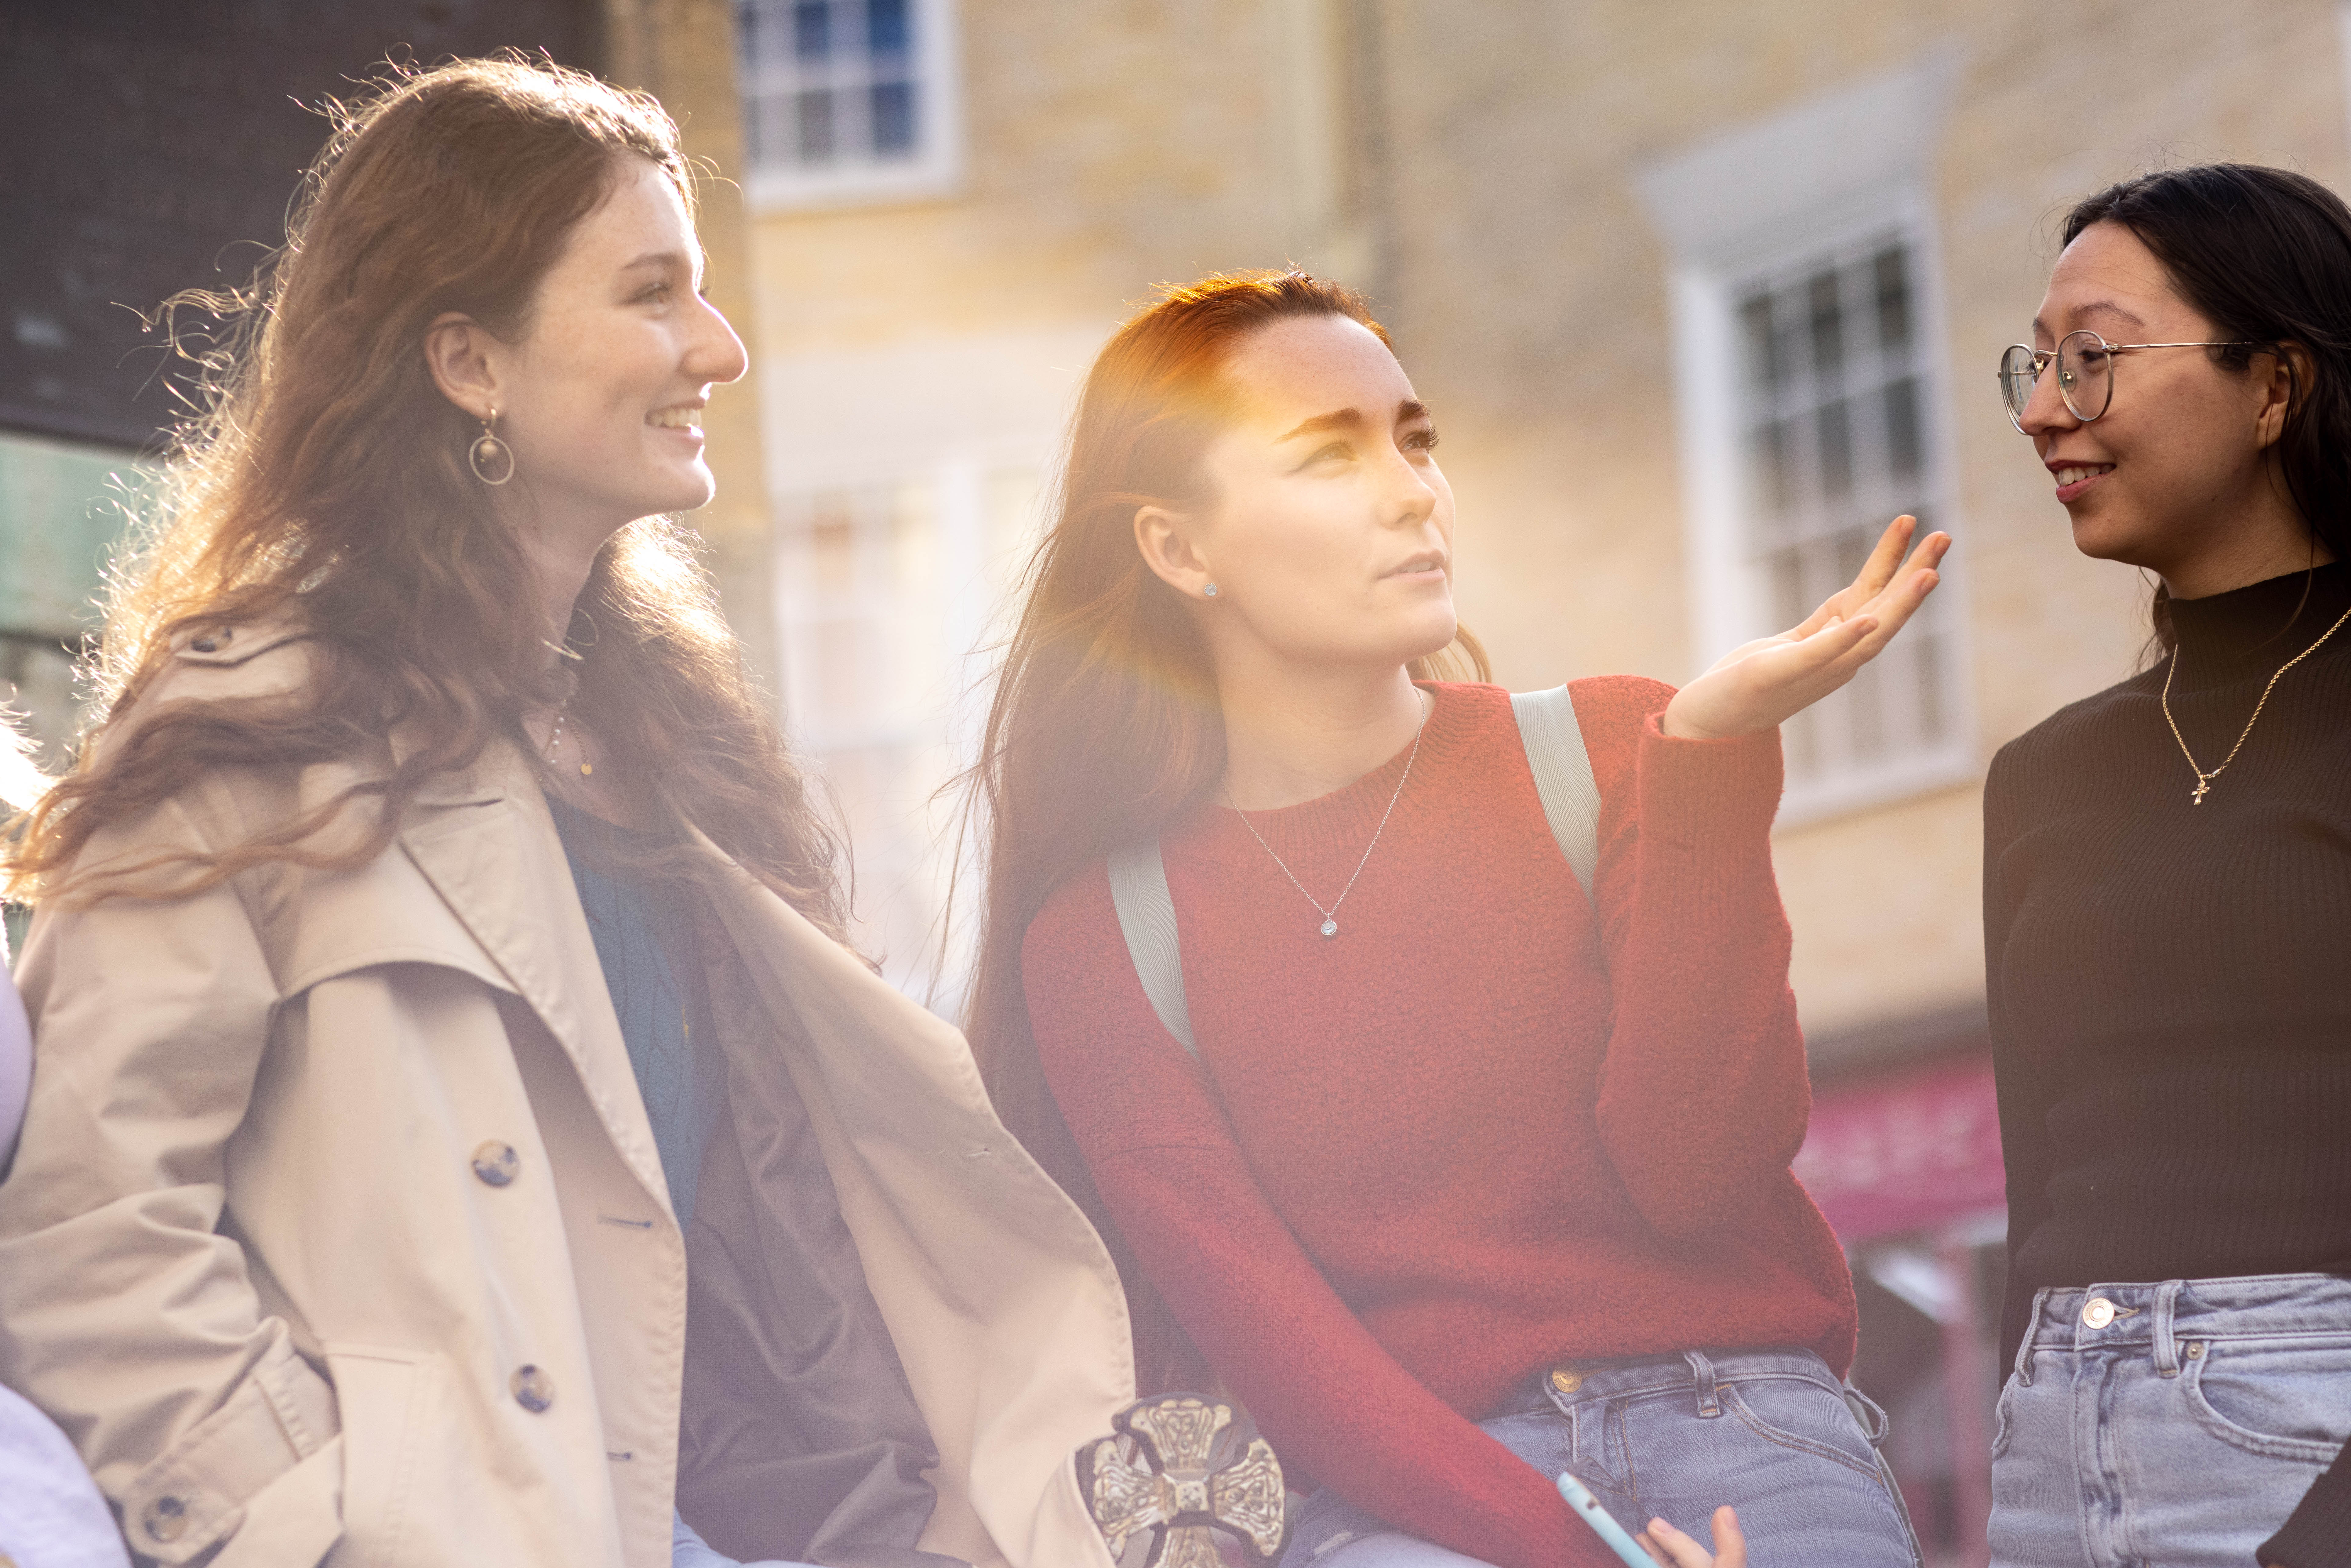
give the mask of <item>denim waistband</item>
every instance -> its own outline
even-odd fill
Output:
[[[2298,1273],[2042,1289],[2036,1295],[2015,1368],[2024,1383],[2032,1383],[2030,1361],[2034,1353],[2150,1347],[2158,1368],[2168,1375],[2178,1373],[2181,1345],[2218,1340],[2286,1340],[2351,1335],[2351,1279],[2331,1274]]]
[[[1651,1356],[1564,1360],[1536,1371],[1498,1403],[1486,1418],[1494,1418],[1590,1400],[1603,1400],[1658,1392],[1691,1391],[1706,1414],[1717,1384],[1768,1377],[1797,1377],[1816,1383],[1832,1392],[1842,1392],[1841,1383],[1816,1353],[1790,1349],[1748,1350],[1722,1349],[1668,1353]]]

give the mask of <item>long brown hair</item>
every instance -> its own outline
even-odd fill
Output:
[[[348,110],[304,182],[286,245],[246,291],[175,297],[162,319],[201,309],[224,323],[196,359],[205,374],[205,408],[178,435],[167,493],[141,552],[116,576],[91,678],[110,718],[121,716],[194,627],[289,620],[308,641],[312,679],[290,703],[167,703],[115,747],[86,741],[80,765],[37,806],[5,866],[15,888],[48,896],[74,885],[72,862],[95,831],[162,800],[204,769],[381,756],[394,727],[409,741],[397,763],[358,791],[381,797],[373,826],[354,847],[318,847],[340,800],[214,855],[166,855],[121,874],[177,867],[167,891],[185,894],[266,861],[347,867],[382,852],[414,793],[434,774],[465,767],[551,695],[527,558],[466,465],[471,423],[431,382],[421,343],[430,321],[458,310],[510,341],[526,334],[537,286],[631,158],[653,162],[694,206],[694,179],[670,119],[653,99],[549,64],[511,55],[391,76]],[[689,821],[832,935],[841,934],[833,841],[743,663],[684,531],[651,517],[622,528],[596,557],[573,621],[575,711],[601,739],[615,772],[670,819]],[[692,862],[678,847],[644,868],[683,873]]]
[[[1100,1201],[1042,1074],[1020,975],[1022,938],[1052,891],[1110,849],[1150,830],[1212,788],[1225,763],[1224,729],[1207,649],[1176,593],[1144,565],[1133,534],[1134,514],[1146,504],[1184,510],[1205,502],[1202,453],[1232,410],[1222,371],[1240,341],[1281,319],[1330,316],[1353,319],[1390,341],[1360,294],[1299,271],[1222,274],[1160,289],[1157,299],[1125,320],[1099,354],[1085,382],[1068,444],[1054,523],[1029,563],[1021,614],[1007,646],[977,762],[966,779],[988,852],[979,957],[967,1030],[1000,1118],[1089,1214],[1120,1265],[1134,1317],[1139,1376],[1146,1387],[1195,1382],[1207,1372],[1139,1269]],[[1458,664],[1486,679],[1484,651],[1465,629],[1449,650],[1411,666],[1416,679]]]

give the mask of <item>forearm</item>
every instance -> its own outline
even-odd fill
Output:
[[[1622,910],[1609,959],[1615,1009],[1598,1108],[1603,1138],[1614,1166],[1646,1218],[1671,1236],[1696,1237],[1736,1221],[1762,1181],[1785,1169],[1801,1145],[1811,1105],[1803,1045],[1788,982],[1790,936],[1771,868],[1769,832],[1780,789],[1777,735],[1703,743],[1668,739],[1651,719],[1640,745],[1637,779],[1638,840],[1602,884]]]
[[[1545,1478],[1431,1394],[1371,1336],[1308,1260],[1238,1164],[1238,1150],[1159,1148],[1102,1162],[1095,1171],[1104,1197],[1140,1260],[1189,1333],[1278,1448],[1339,1492],[1399,1528],[1499,1568],[1605,1563]]]

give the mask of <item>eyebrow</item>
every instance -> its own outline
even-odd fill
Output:
[[[1362,412],[1351,407],[1309,418],[1276,439],[1278,444],[1302,436],[1337,429],[1359,428],[1368,423]],[[1427,406],[1417,400],[1405,400],[1397,404],[1395,422],[1399,424],[1428,416]]]
[[[674,250],[643,253],[624,265],[619,271],[625,273],[655,268],[674,268],[683,270],[690,277],[700,277],[695,263],[699,258]]]
[[[2111,300],[2100,299],[2077,308],[2076,316],[2102,314],[2117,319],[2136,328],[2144,328],[2147,324],[2144,319]],[[2040,318],[2036,317],[2032,324],[2035,330],[2045,332],[2048,329]]]

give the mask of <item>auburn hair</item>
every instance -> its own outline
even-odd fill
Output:
[[[106,712],[74,768],[31,810],[5,864],[15,892],[47,897],[86,885],[73,863],[94,832],[152,808],[207,769],[384,758],[352,794],[378,798],[370,829],[327,850],[320,833],[350,796],[212,853],[172,853],[106,874],[97,888],[152,895],[187,894],[266,861],[344,868],[382,852],[416,791],[434,775],[468,767],[496,737],[522,740],[522,714],[561,695],[566,676],[550,677],[528,559],[466,464],[472,423],[432,382],[422,344],[430,322],[460,311],[509,341],[528,335],[538,285],[632,159],[656,166],[695,210],[695,180],[672,120],[654,100],[541,60],[510,55],[388,75],[353,106],[334,106],[335,130],[298,191],[287,241],[246,290],[174,296],[160,317],[202,374],[201,411],[176,434],[162,498],[140,547],[113,578],[99,648],[86,671]],[[597,734],[616,776],[672,822],[689,822],[826,930],[842,935],[835,842],[745,664],[686,531],[650,517],[621,529],[597,555],[573,619],[572,711]],[[114,743],[98,745],[198,626],[289,622],[305,640],[311,675],[301,692],[274,702],[164,702]],[[647,873],[688,875],[694,859],[681,842],[629,855]],[[221,319],[199,350],[172,323],[200,310]]]
[[[964,777],[974,832],[986,843],[986,892],[967,1030],[999,1118],[1088,1214],[1119,1263],[1134,1319],[1141,1387],[1202,1386],[1210,1373],[1140,1269],[1100,1199],[1044,1078],[1030,1027],[1021,973],[1021,946],[1030,923],[1057,887],[1115,846],[1140,836],[1212,789],[1226,762],[1222,718],[1207,648],[1176,593],[1144,565],[1133,529],[1139,507],[1195,508],[1207,500],[1203,452],[1234,412],[1224,371],[1240,342],[1280,319],[1333,316],[1357,321],[1394,347],[1360,294],[1296,270],[1228,273],[1167,287],[1116,329],[1089,371],[1070,433],[1052,524],[1027,566],[1021,611],[1005,650],[977,765]],[[1489,673],[1483,650],[1465,629],[1448,650],[1411,665],[1414,677]]]

